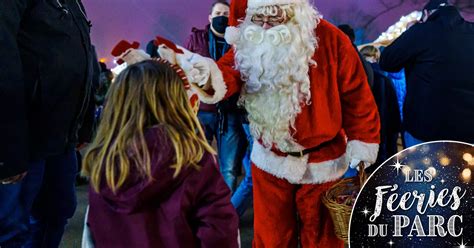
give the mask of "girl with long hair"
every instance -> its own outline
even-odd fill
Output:
[[[90,178],[90,207],[88,215],[88,224],[96,247],[238,247],[237,238],[238,218],[230,202],[230,192],[219,172],[214,156],[215,152],[207,142],[202,129],[186,93],[186,78],[180,76],[180,70],[164,61],[147,60],[130,66],[118,75],[108,94],[103,114],[96,138],[85,156],[83,173]]]

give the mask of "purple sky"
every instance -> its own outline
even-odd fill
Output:
[[[109,64],[111,59],[110,50],[120,39],[134,40],[139,41],[143,47],[158,34],[181,45],[193,26],[202,27],[208,23],[208,18],[209,7],[213,0],[82,0],[93,23],[92,32],[92,38],[100,58],[107,58]],[[348,23],[358,29],[364,30],[358,39],[370,40],[374,39],[389,26],[397,21],[402,16],[422,7],[428,0],[314,0],[314,5],[318,8],[325,18],[337,24]],[[381,15],[364,28],[372,17],[384,11],[386,5],[395,6],[398,2],[403,3]],[[466,19],[474,22],[474,13],[471,8],[469,12],[463,13]],[[474,0],[460,0],[469,3],[473,4]]]

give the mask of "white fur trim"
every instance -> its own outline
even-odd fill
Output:
[[[346,164],[348,164],[352,161],[362,161],[366,163],[365,167],[367,167],[372,164],[376,162],[377,156],[378,154],[379,144],[373,143],[368,143],[357,140],[353,140],[348,142],[346,150]]]
[[[126,62],[125,62],[120,65],[118,65],[110,70],[113,72],[114,76],[114,77],[118,76],[121,72],[127,68],[128,66]]]
[[[208,66],[209,66],[210,75],[209,80],[203,88],[206,89],[212,88],[214,91],[214,95],[210,95],[206,93],[203,89],[194,85],[193,86],[201,101],[208,104],[215,104],[223,99],[227,92],[227,87],[224,81],[222,72],[220,70],[217,65],[211,58],[205,58]]]
[[[240,37],[240,29],[236,27],[230,26],[226,28],[225,35],[224,37],[227,43],[231,45],[234,45],[239,41]]]
[[[341,178],[344,175],[348,168],[348,164],[345,161],[345,155],[343,155],[337,159],[316,163],[309,163],[307,170],[302,180],[299,181],[298,184],[319,184],[334,181]]]
[[[344,155],[336,159],[317,163],[308,163],[308,154],[301,158],[290,156],[285,157],[279,156],[262,146],[259,142],[255,140],[252,150],[251,157],[252,162],[260,169],[279,178],[284,179],[293,184],[319,184],[332,181],[338,179],[346,172],[348,165],[344,163],[345,160]]]
[[[306,0],[248,0],[248,8],[257,8],[265,6],[279,5],[294,4],[301,3],[305,1]]]
[[[308,154],[300,158],[291,156],[283,157],[275,154],[261,145],[256,139],[254,142],[251,155],[251,159],[257,167],[279,178],[286,179],[291,182],[295,182],[300,181],[303,177],[306,171],[308,159]]]

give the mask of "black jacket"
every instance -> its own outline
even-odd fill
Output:
[[[81,125],[84,118],[89,120],[94,109],[89,105],[93,96],[91,84],[93,72],[97,65],[89,37],[90,25],[80,0],[0,0],[0,102],[0,178],[5,178],[26,171],[29,161],[45,158],[47,156],[61,153],[78,142],[88,141],[92,134]],[[84,135],[80,141],[79,133]]]
[[[474,143],[474,24],[465,21],[454,6],[442,7],[430,17],[427,22],[414,25],[383,51],[381,58],[380,65],[383,70],[394,72],[405,68],[407,77],[407,94],[404,106],[404,128],[416,138],[426,141],[448,139]]]

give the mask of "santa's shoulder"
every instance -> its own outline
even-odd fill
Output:
[[[351,45],[351,43],[347,35],[342,32],[338,27],[323,19],[322,18],[316,28],[316,34],[318,38],[318,43],[320,44],[324,44],[325,42],[329,42],[334,45],[335,44]],[[337,41],[337,43],[333,42]]]

